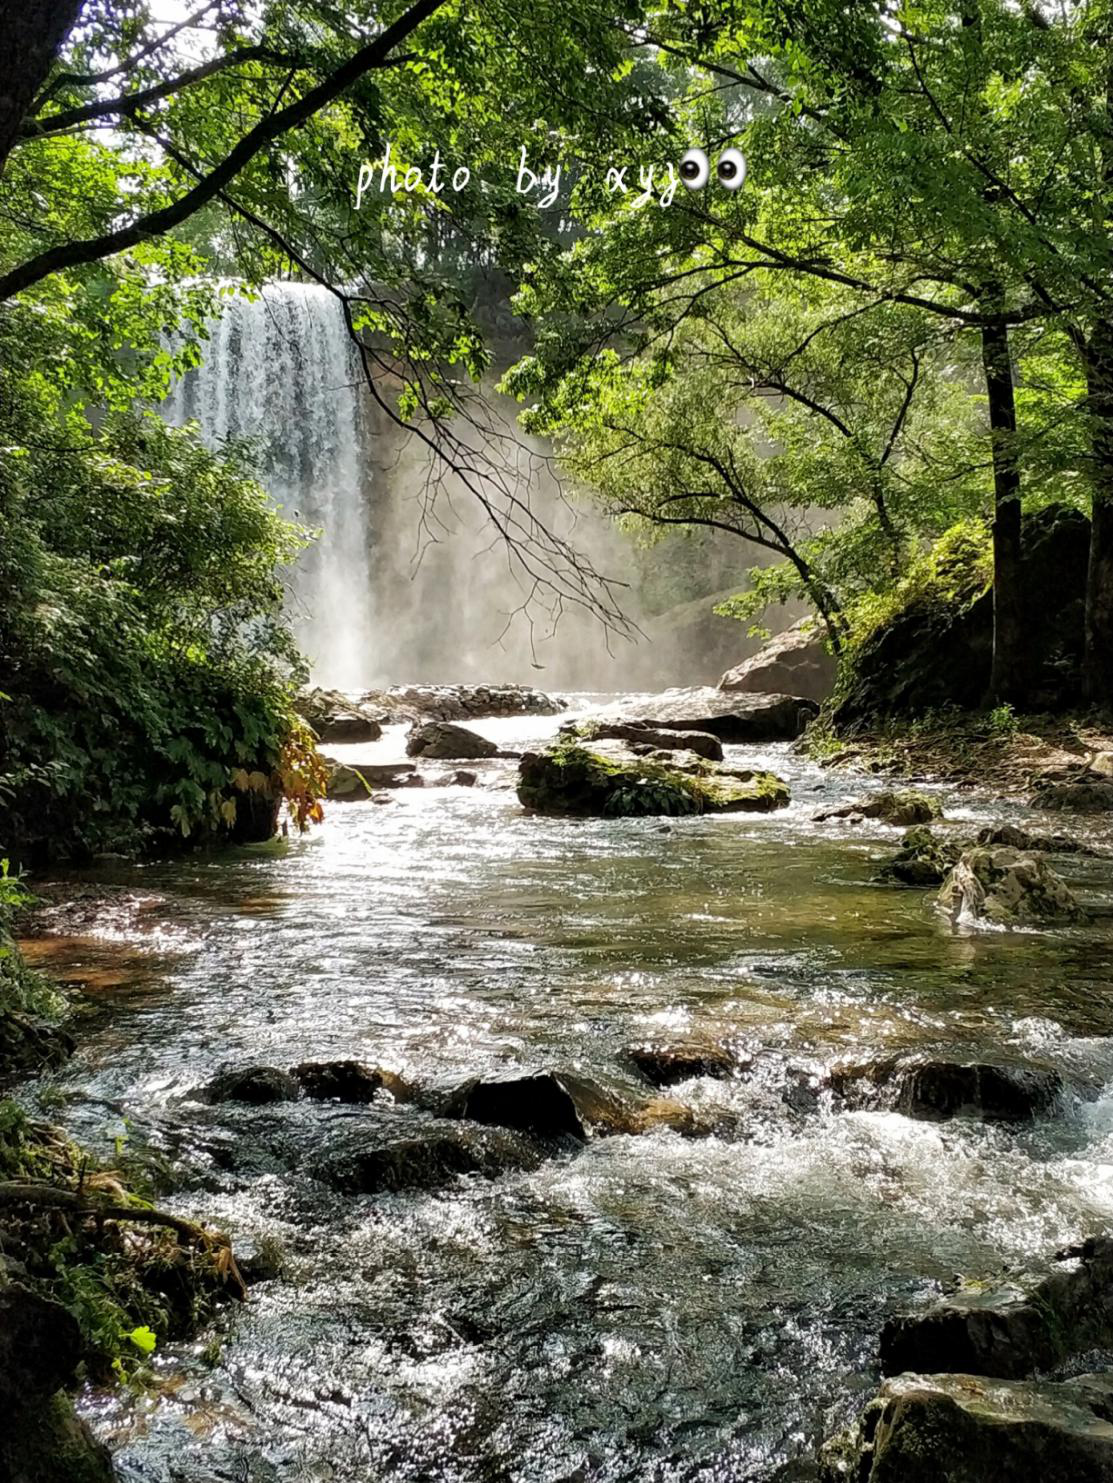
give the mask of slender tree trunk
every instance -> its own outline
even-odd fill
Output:
[[[1087,347],[1088,408],[1090,417],[1093,460],[1092,522],[1086,605],[1084,683],[1086,698],[1096,705],[1113,705],[1113,320],[1106,318],[1096,324]]]
[[[60,48],[83,7],[84,0],[0,0],[0,41],[4,54],[3,75],[0,81],[0,174],[14,145],[29,109],[42,88]]]
[[[1020,476],[1016,447],[1016,412],[1008,332],[1005,326],[985,326],[982,332],[982,358],[987,387],[995,497],[993,528],[994,577],[993,594],[993,657],[988,699],[994,702],[1022,703],[1029,687],[1026,670],[1024,602],[1021,569],[1022,554]]]
[[[1085,624],[1084,689],[1087,700],[1099,705],[1113,705],[1113,318],[1107,313],[1095,323],[1086,350],[1088,403],[1093,461],[1092,521]],[[1106,229],[1113,228],[1113,28],[1107,18],[1105,26],[1107,49],[1104,116],[1106,128],[1101,147],[1101,183]]]

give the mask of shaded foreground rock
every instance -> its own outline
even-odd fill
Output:
[[[956,923],[983,921],[999,925],[1017,925],[1085,920],[1086,913],[1065,883],[1050,867],[1041,855],[1022,853],[1006,847],[979,847],[962,854],[945,881],[939,895],[939,907]]]
[[[922,1375],[906,1374],[886,1381],[853,1432],[837,1439],[825,1448],[820,1470],[821,1483],[1113,1483],[1113,1376],[1091,1374],[1061,1383],[996,1380],[961,1374]]]
[[[959,1116],[976,1117],[988,1121],[1022,1122],[1051,1111],[1063,1094],[1063,1079],[1056,1069],[1035,1064],[1004,1064],[919,1057],[911,1059],[892,1058],[834,1067],[828,1079],[832,1090],[854,1108],[887,1107],[908,1116],[926,1120],[944,1121]]]
[[[940,885],[957,862],[969,841],[942,838],[925,826],[917,826],[906,833],[902,839],[900,848],[894,858],[881,867],[877,876],[878,880],[916,887]]]
[[[109,1483],[115,1477],[108,1450],[93,1438],[62,1388],[71,1383],[84,1352],[81,1332],[75,1317],[62,1305],[14,1284],[0,1288],[0,1478],[18,1483]]]
[[[725,673],[719,683],[720,690],[753,693],[793,695],[819,702],[826,700],[833,690],[837,671],[837,660],[827,650],[820,629],[813,620],[805,619],[770,639],[757,653]]]
[[[499,750],[496,744],[463,727],[449,722],[434,721],[413,726],[405,743],[408,756],[436,759],[464,759],[487,758],[498,755]]]
[[[606,754],[565,742],[540,753],[526,753],[520,761],[517,796],[525,807],[544,814],[619,817],[734,812],[766,812],[789,804],[789,788],[774,774],[735,769],[717,770],[714,764],[694,759],[694,766],[682,768],[654,759],[622,754]]]
[[[574,738],[586,742],[609,739],[623,741],[635,746],[642,746],[668,751],[685,750],[707,760],[720,761],[724,758],[720,739],[709,732],[673,730],[667,727],[658,727],[636,722],[608,721],[591,721],[570,729]]]
[[[1102,1238],[1088,1241],[1043,1272],[1017,1274],[994,1286],[972,1283],[925,1310],[889,1319],[879,1342],[882,1373],[952,1371],[1014,1379],[1057,1366],[1075,1354],[1113,1345],[1113,1240]]]
[[[436,1189],[459,1175],[476,1174],[491,1178],[509,1170],[534,1168],[540,1163],[541,1153],[530,1141],[499,1130],[439,1125],[415,1136],[398,1139],[376,1146],[354,1147],[333,1155],[326,1164],[322,1176],[331,1187],[343,1193],[370,1194],[407,1189]]]
[[[758,743],[796,739],[819,710],[817,703],[796,696],[779,694],[733,694],[707,687],[673,689],[652,697],[639,697],[621,714],[610,719],[634,723],[640,726],[712,733],[725,743]]]

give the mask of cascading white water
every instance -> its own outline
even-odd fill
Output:
[[[169,421],[179,425],[196,418],[206,445],[217,449],[226,439],[253,438],[261,445],[263,483],[285,514],[321,532],[319,539],[300,557],[291,581],[291,610],[298,641],[311,662],[315,682],[349,690],[367,686],[376,668],[373,651],[375,631],[367,516],[361,488],[362,466],[359,444],[359,368],[337,300],[315,284],[273,283],[255,301],[230,297],[212,329],[202,366],[178,382],[163,410]]]

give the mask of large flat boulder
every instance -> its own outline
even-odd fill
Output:
[[[565,741],[540,753],[526,753],[520,760],[517,795],[524,806],[536,813],[585,817],[626,817],[735,812],[767,812],[790,803],[790,793],[783,781],[771,773],[719,766],[694,757],[683,768],[673,762],[673,754],[664,754],[667,760],[607,750],[613,744],[601,743],[590,749]]]
[[[890,1318],[882,1332],[880,1344],[881,1373],[955,1371],[1006,1378],[1019,1378],[1055,1367],[1076,1354],[1113,1345],[1113,1240],[1099,1237],[1073,1249],[1043,1271],[1018,1273],[994,1284],[972,1283],[923,1310]]]
[[[326,757],[325,761],[329,768],[327,795],[330,801],[342,802],[366,800],[376,789],[412,786],[418,772],[414,762],[375,763],[360,761],[345,763]]]
[[[759,652],[724,673],[719,684],[720,690],[750,693],[793,695],[819,702],[826,700],[833,690],[837,671],[837,661],[824,644],[822,633],[813,620],[805,619],[770,639]]]
[[[819,708],[816,702],[791,695],[728,693],[709,687],[670,689],[657,696],[636,698],[618,716],[604,718],[636,723],[642,726],[710,733],[726,743],[762,743],[797,739]]]
[[[854,1430],[825,1447],[820,1468],[820,1483],[1113,1483],[1113,1375],[1086,1375],[1064,1382],[1011,1381],[960,1374],[905,1374],[885,1381]]]
[[[723,760],[723,747],[718,737],[709,732],[697,731],[682,731],[635,722],[609,721],[588,721],[572,729],[572,735],[585,742],[593,742],[599,740],[617,740],[627,742],[630,746],[667,751],[688,751],[707,760],[718,761]]]
[[[413,726],[406,741],[407,756],[428,759],[476,759],[497,756],[499,749],[495,743],[458,724],[442,721],[431,721]]]
[[[380,709],[401,720],[428,719],[450,721],[514,715],[552,715],[568,709],[568,703],[564,698],[547,694],[531,686],[508,684],[466,684],[446,685],[416,684],[394,686],[366,693],[361,698],[361,704],[372,709]]]
[[[320,741],[355,743],[378,740],[382,734],[381,717],[376,708],[346,696],[343,692],[313,688],[302,692],[298,699],[299,712]]]
[[[926,1055],[905,1058],[889,1057],[866,1062],[837,1064],[828,1075],[831,1088],[848,1106],[865,1109],[884,1107],[921,1120],[946,1121],[959,1116],[995,1122],[1022,1122],[1053,1111],[1064,1091],[1063,1080],[1056,1068],[1032,1062],[1004,1063]]]

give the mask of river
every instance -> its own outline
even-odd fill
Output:
[[[288,1265],[196,1341],[158,1352],[149,1391],[84,1394],[81,1409],[114,1448],[123,1480],[507,1483],[806,1479],[818,1440],[841,1425],[873,1384],[877,1334],[887,1313],[928,1298],[957,1273],[983,1275],[1108,1226],[1113,1213],[1113,882],[1108,861],[1066,857],[1053,863],[1100,914],[1095,924],[1046,932],[952,931],[925,894],[871,883],[900,830],[813,821],[814,812],[882,784],[828,772],[776,745],[727,751],[780,773],[793,787],[792,807],[767,816],[577,822],[524,816],[513,791],[513,763],[480,763],[480,786],[396,789],[389,804],[338,804],[312,834],[270,846],[142,865],[111,861],[67,878],[76,902],[31,949],[41,964],[85,986],[79,1054],[44,1089],[55,1121],[109,1155],[116,1140],[163,1166],[170,1207],[227,1228],[235,1238],[277,1237]],[[719,1131],[701,1139],[666,1130],[600,1139],[529,1172],[462,1178],[438,1192],[341,1197],[317,1178],[330,1149],[422,1124],[419,1109],[295,1101],[260,1109],[191,1099],[220,1066],[358,1057],[433,1089],[510,1068],[576,1068],[625,1096],[646,1097],[623,1051],[634,1042],[699,1033],[757,1054],[746,1076],[691,1080],[674,1091]],[[1055,1116],[1017,1127],[840,1110],[817,1087],[833,1059],[925,1046],[1044,1058],[1076,1088]],[[560,718],[514,718],[475,724],[504,747],[521,748],[553,732]],[[943,796],[948,816],[984,821],[1026,814],[975,792]],[[338,756],[399,756],[401,729],[373,747],[328,748]]]

